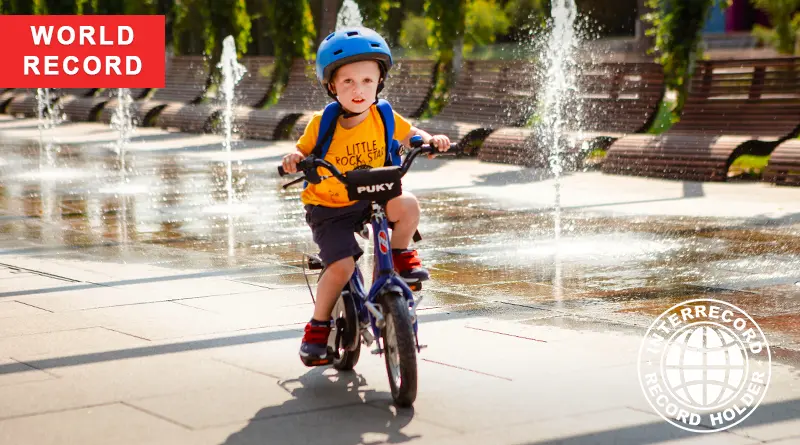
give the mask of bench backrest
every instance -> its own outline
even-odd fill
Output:
[[[699,61],[691,81],[690,90],[680,121],[673,126],[673,131],[698,131],[725,134],[736,134],[760,136],[781,136],[793,133],[800,123],[800,57],[786,58],[713,61]]]
[[[581,66],[580,71],[576,78],[578,90],[580,122],[576,122],[584,131],[599,131],[629,133],[645,131],[656,115],[665,90],[664,83],[663,68],[655,63],[623,62],[625,63],[601,63]]]
[[[156,90],[150,100],[169,101],[187,103],[195,102],[200,99],[206,89],[209,77],[209,69],[206,62],[202,56],[174,56],[167,64],[165,83],[165,88]]]
[[[435,61],[431,60],[401,59],[396,61],[386,81],[384,91],[381,95],[392,104],[393,109],[402,116],[406,118],[416,118],[422,113],[432,92],[435,66]]]
[[[243,77],[235,87],[235,93],[237,101],[237,105],[253,107],[260,107],[265,102],[272,87],[274,79],[274,73],[275,61],[274,57],[268,56],[249,56],[242,58],[240,62],[247,70]]]
[[[324,91],[317,81],[315,73],[315,66],[313,62],[308,62],[302,59],[294,59],[290,72],[289,79],[276,105],[281,108],[295,110],[299,112],[312,111],[320,111],[332,100]]]
[[[516,126],[525,122],[532,111],[533,101],[533,91],[534,65],[528,62],[514,61],[485,61],[467,60],[463,65],[451,92],[449,101],[436,118],[446,120],[488,125],[492,124]]]

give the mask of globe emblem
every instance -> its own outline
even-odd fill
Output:
[[[729,404],[745,386],[748,373],[748,358],[745,347],[735,334],[728,328],[719,324],[706,322],[687,325],[672,336],[664,350],[661,362],[662,372],[668,389],[676,399],[697,410],[709,410],[718,408]]]

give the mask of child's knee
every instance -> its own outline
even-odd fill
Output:
[[[390,219],[394,221],[401,218],[404,215],[418,215],[420,211],[420,207],[419,202],[413,194],[404,191],[401,196],[394,198],[387,203],[387,211],[390,215]]]
[[[342,280],[347,280],[353,273],[355,269],[355,262],[352,257],[348,257],[336,261],[330,264],[327,268],[326,273],[330,273]]]

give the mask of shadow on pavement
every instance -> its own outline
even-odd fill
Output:
[[[684,431],[660,419],[655,422],[577,435],[569,437],[561,437],[557,439],[528,443],[525,445],[577,445],[600,444],[656,444],[676,440],[697,438],[700,433]],[[800,398],[785,401],[762,404],[753,411],[751,415],[739,424],[725,431],[736,434],[738,429],[758,427],[786,421],[797,420],[800,416]],[[738,433],[741,437],[744,433]],[[788,426],[786,430],[788,435]]]
[[[394,408],[385,403],[375,404],[369,402],[390,400],[390,394],[369,389],[360,389],[368,384],[363,376],[352,371],[333,373],[324,371],[329,367],[319,367],[310,370],[299,378],[279,382],[282,388],[291,394],[293,398],[280,405],[265,407],[256,412],[243,429],[230,435],[221,445],[259,445],[297,443],[321,443],[333,445],[351,445],[378,442],[376,435],[380,437],[380,443],[403,443],[421,437],[407,435],[400,430],[409,424],[414,415],[413,408],[405,409]],[[324,408],[312,408],[323,404]]]

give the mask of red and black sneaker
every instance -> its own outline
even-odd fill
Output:
[[[306,326],[299,353],[302,362],[307,366],[317,366],[331,363],[333,359],[328,352],[328,340],[331,329],[331,321],[321,322],[312,318]]]
[[[402,249],[393,249],[392,252],[394,268],[398,273],[407,283],[412,284],[428,280],[430,277],[429,272],[422,265],[416,250]]]

